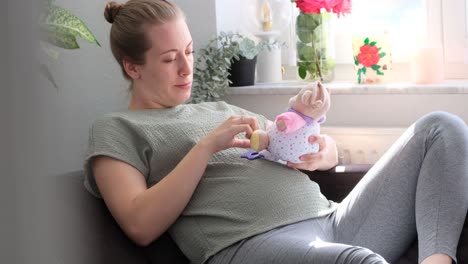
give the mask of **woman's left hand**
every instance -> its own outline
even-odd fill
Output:
[[[319,143],[319,150],[317,153],[307,154],[300,156],[300,160],[304,163],[296,163],[288,162],[287,165],[294,168],[298,169],[311,171],[320,170],[326,170],[330,169],[338,164],[338,156],[336,142],[330,137],[326,135],[322,134],[323,135],[311,136],[309,138],[309,143]]]

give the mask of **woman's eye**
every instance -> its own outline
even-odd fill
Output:
[[[169,59],[165,59],[164,62],[168,63],[172,62],[176,60],[176,58],[167,58]]]
[[[196,52],[192,50],[193,51],[188,51],[187,50],[186,55],[190,55]]]

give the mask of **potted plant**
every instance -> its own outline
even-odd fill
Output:
[[[226,32],[220,32],[217,36],[209,40],[208,44],[197,52],[198,53],[194,68],[194,78],[193,82],[194,86],[192,94],[191,102],[196,103],[208,101],[218,101],[225,93],[226,87],[233,83],[233,78],[229,76],[234,76],[234,80],[237,84],[236,75],[238,72],[238,68],[230,69],[233,65],[245,63],[244,60],[253,60],[259,51],[259,46],[252,40],[238,33]],[[251,74],[255,75],[255,62],[252,69],[250,65]]]
[[[253,85],[255,82],[255,71],[257,55],[259,51],[259,48],[253,40],[240,36],[238,42],[238,51],[237,56],[232,57],[231,66],[229,72],[229,80],[230,82],[229,86],[244,86]]]

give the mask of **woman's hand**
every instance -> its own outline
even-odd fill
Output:
[[[301,155],[300,159],[304,163],[296,163],[288,162],[287,166],[299,169],[312,171],[319,170],[327,170],[337,165],[338,163],[338,156],[336,142],[330,137],[326,135],[320,135],[316,136],[309,136],[309,143],[319,143],[319,150],[317,153],[307,154]]]
[[[250,139],[239,139],[235,137],[240,133],[245,133],[247,138],[251,138],[250,137],[253,131],[259,128],[258,122],[255,116],[232,116],[229,118],[216,128],[212,130],[209,134],[200,140],[200,143],[206,147],[213,153],[233,147],[246,148],[250,148]]]

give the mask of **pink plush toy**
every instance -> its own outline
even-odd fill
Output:
[[[319,148],[318,143],[310,144],[307,139],[312,135],[320,135],[320,124],[324,122],[326,118],[325,114],[327,113],[330,107],[330,91],[319,82],[316,82],[300,90],[300,92],[289,100],[289,107],[288,111],[277,116],[274,125],[270,127],[267,131],[259,130],[254,131],[250,139],[252,149],[258,152],[267,159],[280,162],[284,162],[288,161],[296,163],[301,163],[299,157],[304,154],[313,153],[318,152]]]

